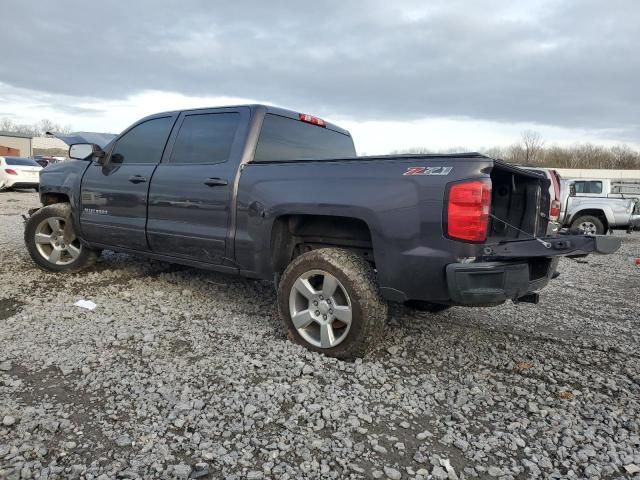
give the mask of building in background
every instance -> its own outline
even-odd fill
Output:
[[[30,157],[33,155],[32,144],[32,139],[31,135],[9,132],[0,131],[0,155],[5,156],[13,156]]]
[[[640,179],[640,170],[601,169],[575,169],[555,168],[562,178],[578,178],[601,179]]]
[[[0,131],[0,156],[12,156],[27,157],[40,156],[67,157],[69,147],[66,143],[59,139],[54,137],[32,137],[31,135],[12,132]]]
[[[40,155],[58,157],[67,157],[68,155],[69,145],[63,141],[52,136],[45,137],[32,137],[32,151],[33,155]]]

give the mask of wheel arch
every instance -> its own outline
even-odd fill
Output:
[[[303,245],[306,251],[326,247],[338,247],[357,252],[370,262],[375,263],[371,228],[365,220],[356,217],[346,216],[303,214],[284,214],[275,218],[272,226],[270,240],[271,266],[276,275],[282,273],[296,255],[296,249]]]
[[[71,203],[71,199],[66,193],[54,192],[45,192],[40,195],[41,203],[46,206],[57,203]]]
[[[601,220],[605,229],[605,231],[609,229],[611,225],[615,224],[615,220],[612,213],[605,208],[587,208],[589,207],[581,209],[573,215],[570,220],[569,225],[572,225],[574,221],[580,217],[585,216],[593,216]]]

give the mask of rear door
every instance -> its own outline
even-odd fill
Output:
[[[145,229],[147,210],[147,198],[150,180],[157,165],[160,161],[172,127],[178,115],[165,115],[145,119],[125,131],[115,142],[103,165],[95,162],[88,168],[82,180],[81,195],[82,206],[80,220],[83,235],[88,241],[108,245],[119,246],[143,251],[148,250]]]
[[[148,241],[153,252],[215,264],[224,263],[233,186],[246,135],[250,112],[248,107],[200,110],[185,112],[180,116],[170,140],[170,146],[153,176],[150,189],[147,228]]]

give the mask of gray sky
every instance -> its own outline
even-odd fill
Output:
[[[267,102],[322,116],[353,130],[360,151],[374,153],[415,146],[439,148],[507,144],[517,139],[523,129],[538,129],[548,142],[570,143],[578,141],[640,143],[640,2],[634,0],[604,1],[396,1],[237,1],[233,2],[136,0],[132,1],[68,1],[2,0],[0,6],[2,54],[0,64],[0,115],[22,122],[48,117],[79,129],[118,131],[143,115],[166,109],[254,101]]]

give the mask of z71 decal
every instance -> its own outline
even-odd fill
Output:
[[[447,175],[452,171],[452,167],[437,166],[439,167],[409,167],[403,175],[406,176],[414,176],[437,175]]]

